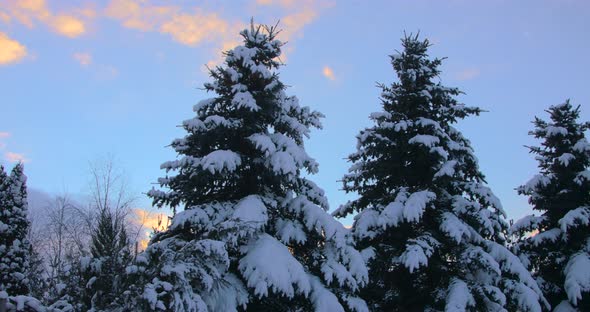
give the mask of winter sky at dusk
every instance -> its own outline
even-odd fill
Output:
[[[167,144],[184,133],[177,125],[194,116],[191,107],[200,100],[213,96],[199,89],[208,79],[204,64],[217,64],[221,59],[220,50],[230,48],[239,42],[238,32],[248,24],[251,17],[257,22],[274,24],[280,18],[286,65],[280,71],[281,80],[291,86],[286,93],[299,97],[301,103],[325,114],[323,130],[314,131],[306,144],[308,153],[320,163],[320,173],[311,179],[326,190],[332,210],[347,200],[339,181],[350,165],[343,159],[356,148],[355,134],[370,123],[367,115],[380,109],[378,82],[389,84],[397,79],[387,57],[401,47],[400,40],[404,32],[419,32],[434,44],[430,50],[431,57],[449,57],[443,64],[441,78],[444,85],[461,88],[466,94],[459,99],[468,105],[480,106],[488,112],[461,122],[458,127],[473,144],[482,172],[512,219],[530,212],[525,198],[516,194],[514,188],[528,180],[537,170],[535,161],[523,145],[538,144],[528,135],[534,115],[547,119],[543,110],[568,98],[582,107],[582,120],[590,120],[590,97],[588,73],[590,69],[590,2],[585,0],[523,1],[325,1],[303,0],[195,1],[120,0],[86,1],[0,0],[0,163],[9,166],[20,158],[24,160],[29,187],[49,193],[84,193],[88,183],[88,163],[110,153],[127,174],[132,192],[147,192],[162,174],[159,164],[176,156]],[[143,195],[136,205],[149,208],[150,201]]]

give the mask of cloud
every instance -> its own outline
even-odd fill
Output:
[[[286,16],[281,19],[282,24],[284,25],[284,29],[281,35],[287,40],[295,36],[303,37],[302,29],[308,24],[312,22],[318,15],[318,11],[314,8],[310,7],[305,7],[302,11],[293,13]]]
[[[89,53],[84,53],[80,52],[82,53],[75,53],[73,54],[73,58],[81,65],[86,67],[92,63],[92,55]]]
[[[86,32],[85,24],[81,17],[88,19],[93,18],[95,14],[93,10],[89,9],[76,9],[75,14],[55,13],[48,8],[45,0],[21,0],[17,1],[13,0],[8,2],[5,8],[6,12],[0,12],[0,20],[6,23],[10,23],[13,19],[29,28],[33,28],[37,22],[45,25],[58,34],[71,38],[75,38],[80,36]]]
[[[203,42],[212,42],[222,46],[232,36],[237,37],[239,27],[234,26],[235,22],[231,22],[222,18],[217,13],[207,12],[198,7],[194,8],[194,13],[181,13],[181,8],[177,6],[162,6],[152,5],[147,1],[125,0],[111,0],[105,11],[106,16],[118,20],[124,27],[141,31],[156,31],[160,33],[169,35],[173,40],[179,43],[190,46],[195,46]]]
[[[7,24],[10,23],[11,19],[10,15],[7,14],[7,13],[0,11],[0,21]]]
[[[281,22],[279,26],[282,30],[278,38],[283,41],[290,42],[283,50],[282,61],[286,60],[288,54],[292,53],[294,50],[293,40],[303,38],[304,34],[303,29],[308,25],[315,21],[323,10],[333,7],[336,3],[331,1],[311,0],[257,0],[257,4],[261,6],[276,6],[281,9],[283,15],[280,19]]]
[[[139,245],[139,250],[145,250],[149,241],[150,237],[154,230],[162,231],[166,229],[168,225],[168,218],[166,214],[162,213],[154,212],[150,211],[140,208],[133,208],[132,211],[131,222],[135,225],[141,227],[140,237],[138,237]]]
[[[105,11],[106,16],[120,21],[124,27],[144,31],[149,31],[153,30],[178,12],[179,8],[175,6],[161,6],[149,5],[146,1],[124,0],[111,0]]]
[[[333,71],[330,67],[326,66],[325,66],[322,71],[323,75],[330,80],[334,81],[336,79],[335,75]]]
[[[75,38],[81,35],[86,31],[84,23],[79,19],[75,17],[67,15],[60,15],[52,18],[50,24],[53,30],[58,33],[64,36],[71,38]]]
[[[229,26],[228,22],[222,19],[213,13],[206,13],[201,10],[197,10],[195,14],[191,15],[187,14],[183,14],[174,16],[160,27],[160,32],[169,34],[174,40],[183,44],[193,46],[205,40],[208,41],[212,41],[228,33]]]
[[[4,33],[0,32],[0,65],[5,65],[15,63],[21,61],[27,54],[27,48],[17,41],[10,38]]]
[[[0,140],[10,137],[11,134],[8,132],[0,132]],[[6,143],[5,143],[1,141],[0,142],[0,149],[5,149],[6,147]]]
[[[278,5],[284,7],[291,7],[295,5],[296,4],[303,2],[304,1],[290,0],[256,0],[256,4],[264,6],[271,5]],[[309,0],[305,2],[313,2]]]
[[[477,77],[481,74],[481,71],[479,69],[475,68],[469,68],[464,70],[463,70],[456,74],[455,77],[457,79],[462,81],[469,80],[473,79]]]
[[[22,154],[17,153],[13,152],[6,152],[4,155],[6,160],[10,162],[21,162],[25,163],[31,161],[28,159]]]

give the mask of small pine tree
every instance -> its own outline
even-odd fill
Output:
[[[118,214],[105,207],[99,213],[96,227],[91,236],[91,243],[90,247],[91,257],[82,257],[81,264],[82,274],[86,283],[85,288],[85,295],[82,300],[87,308],[92,308],[93,311],[108,311],[118,307],[124,306],[123,297],[123,293],[125,290],[124,280],[126,275],[126,268],[131,262],[131,251],[123,216]]]
[[[29,269],[29,259],[28,254],[30,250],[30,245],[27,238],[30,223],[28,219],[26,180],[23,169],[23,165],[19,163],[13,169],[9,177],[4,171],[4,167],[0,166],[0,273],[0,290],[5,290],[10,296],[25,295],[29,294],[27,274]]]
[[[540,311],[544,300],[538,286],[518,259],[504,247],[504,233],[507,229],[504,212],[498,199],[486,185],[469,141],[452,125],[461,119],[481,112],[480,108],[464,106],[455,99],[461,92],[455,88],[448,88],[435,81],[440,72],[441,59],[430,60],[427,54],[428,40],[419,40],[417,35],[402,38],[404,51],[391,56],[391,62],[400,80],[390,86],[380,85],[383,111],[370,114],[376,125],[359,132],[356,152],[348,157],[352,165],[343,181],[345,191],[358,193],[358,197],[339,208],[334,215],[341,217],[358,212],[352,228],[359,248],[369,257],[370,285],[363,291],[363,297],[375,311],[517,311]]]
[[[44,259],[35,248],[31,244],[29,252],[29,270],[27,275],[28,285],[30,292],[31,296],[43,301],[48,293],[48,286],[47,275],[46,275]]]
[[[217,95],[213,98],[202,101],[194,107],[197,117],[183,122],[182,126],[189,133],[183,138],[173,141],[172,146],[182,157],[177,160],[164,163],[161,167],[177,174],[160,178],[159,183],[169,191],[151,190],[149,194],[159,206],[166,205],[184,210],[174,215],[170,228],[154,236],[141,259],[149,261],[148,273],[155,275],[146,286],[143,294],[148,310],[199,311],[234,311],[238,309],[253,311],[321,311],[366,310],[364,302],[354,296],[355,291],[366,282],[367,272],[363,259],[352,246],[352,239],[341,225],[326,212],[328,207],[324,192],[311,181],[302,176],[302,172],[315,173],[319,165],[305,152],[303,141],[313,127],[319,128],[321,114],[299,105],[297,97],[285,95],[286,86],[280,81],[277,72],[282,43],[276,39],[276,27],[252,26],[241,32],[244,43],[225,53],[225,64],[210,71],[213,82],[205,84],[205,89]]]
[[[568,100],[562,104],[550,107],[547,111],[550,116],[550,122],[535,117],[534,123],[535,129],[529,133],[536,138],[542,140],[541,146],[530,147],[530,152],[536,155],[540,172],[527,183],[517,189],[520,194],[527,195],[534,210],[541,212],[540,216],[533,215],[525,217],[514,224],[511,229],[514,235],[520,238],[514,246],[516,251],[534,274],[551,305],[560,311],[590,311],[590,146],[584,134],[590,127],[590,122],[579,122],[580,107],[573,107]]]

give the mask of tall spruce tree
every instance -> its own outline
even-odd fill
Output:
[[[25,295],[29,293],[27,276],[29,268],[29,257],[30,245],[27,238],[27,234],[30,226],[28,215],[26,181],[26,177],[23,170],[23,166],[20,162],[12,170],[9,177],[4,171],[4,168],[0,166],[0,273],[0,290],[6,291],[10,296]]]
[[[429,59],[427,52],[429,42],[410,35],[401,40],[405,51],[391,56],[391,62],[399,80],[390,86],[380,85],[383,111],[371,114],[374,125],[361,131],[357,138],[357,151],[348,157],[352,165],[343,179],[344,191],[357,193],[358,197],[337,209],[334,214],[341,217],[357,212],[353,226],[358,248],[369,258],[370,284],[363,292],[363,297],[375,311],[535,311],[541,311],[544,301],[540,289],[517,257],[504,248],[505,214],[498,199],[486,185],[469,142],[453,125],[460,119],[481,113],[480,108],[464,106],[455,99],[461,92],[455,88],[448,88],[435,81],[440,72],[441,59]]]
[[[316,173],[319,165],[305,151],[303,144],[312,127],[319,128],[321,114],[299,105],[297,97],[285,95],[286,86],[279,80],[278,69],[282,43],[276,39],[277,27],[252,26],[241,32],[243,44],[225,53],[225,64],[210,71],[213,82],[205,84],[205,90],[215,93],[215,97],[200,102],[193,108],[197,116],[181,123],[188,135],[171,143],[181,158],[163,164],[161,168],[177,173],[159,179],[160,185],[168,190],[153,190],[148,193],[158,206],[167,205],[184,211],[176,213],[169,228],[153,237],[145,253],[137,257],[140,263],[150,262],[145,273],[155,275],[144,288],[143,296],[149,309],[184,311],[306,311],[311,310],[322,311],[367,310],[364,302],[353,294],[366,283],[368,273],[362,257],[353,247],[352,238],[344,227],[327,213],[328,205],[323,190],[303,176],[303,172]]]
[[[590,146],[584,134],[590,127],[590,122],[579,122],[580,107],[573,107],[568,100],[562,104],[550,107],[547,111],[551,117],[549,122],[536,117],[534,122],[535,129],[529,133],[542,141],[540,146],[530,147],[530,152],[536,155],[540,172],[524,185],[518,188],[519,193],[528,196],[533,209],[542,214],[538,216],[532,215],[525,217],[514,224],[511,229],[514,235],[520,238],[515,245],[515,249],[534,274],[548,300],[556,311],[590,311]]]

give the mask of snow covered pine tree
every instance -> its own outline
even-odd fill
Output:
[[[12,170],[10,177],[4,172],[4,168],[0,165],[0,291],[6,291],[9,296],[28,295],[29,291],[26,277],[29,269],[28,256],[30,249],[30,245],[27,239],[27,235],[30,225],[29,221],[27,217],[28,212],[27,201],[26,178],[23,171],[23,166],[20,162]]]
[[[454,97],[461,93],[458,89],[445,87],[433,81],[439,74],[440,59],[429,60],[427,53],[429,42],[410,35],[402,39],[403,53],[390,56],[399,80],[390,87],[381,85],[383,111],[370,114],[375,125],[360,132],[356,152],[348,156],[352,165],[343,179],[344,191],[358,193],[358,198],[338,208],[333,215],[340,217],[357,212],[353,226],[353,232],[359,249],[369,259],[370,284],[361,294],[374,311],[521,311],[541,311],[546,304],[539,287],[518,258],[505,248],[503,234],[508,228],[500,202],[486,185],[469,142],[452,124],[466,116],[480,114],[480,109],[459,104]]]
[[[91,235],[91,243],[90,247],[91,257],[81,257],[81,269],[86,285],[79,298],[87,310],[98,311],[113,311],[125,305],[124,287],[126,268],[131,262],[131,254],[130,245],[121,211],[112,211],[108,205],[102,208],[99,212],[97,224]]]
[[[567,101],[561,105],[551,106],[547,111],[550,115],[550,123],[536,117],[534,121],[535,129],[529,133],[542,142],[540,147],[530,147],[530,152],[536,155],[539,165],[540,173],[518,189],[519,194],[528,195],[534,210],[541,212],[540,216],[531,215],[523,218],[514,224],[511,229],[512,233],[520,238],[515,245],[515,250],[534,274],[548,300],[556,311],[590,311],[590,145],[584,134],[590,127],[590,122],[578,123],[580,111],[579,106],[575,108]]]
[[[188,133],[184,138],[173,140],[172,147],[183,157],[163,164],[161,168],[178,174],[158,179],[160,184],[169,191],[153,190],[148,193],[157,205],[184,208],[174,216],[169,228],[153,237],[144,254],[138,257],[141,263],[148,263],[145,273],[154,276],[144,288],[143,299],[150,310],[199,311],[346,311],[367,311],[364,302],[353,294],[367,282],[368,273],[361,254],[353,248],[352,238],[344,227],[326,212],[328,204],[323,191],[311,181],[301,176],[303,170],[315,174],[319,165],[305,152],[303,141],[313,127],[319,128],[321,114],[299,105],[297,97],[285,95],[285,86],[280,80],[277,72],[282,43],[276,39],[276,27],[252,25],[242,32],[243,44],[227,52],[224,65],[209,71],[214,82],[205,84],[205,89],[216,94],[214,98],[203,100],[194,107],[197,116],[183,122],[182,126]]]

